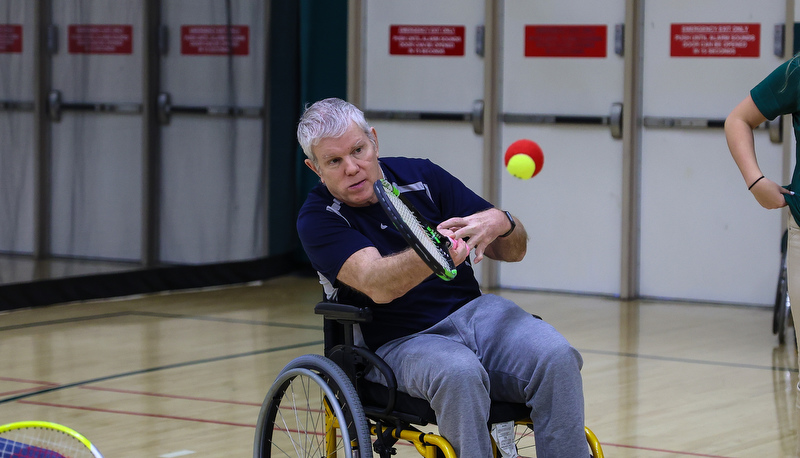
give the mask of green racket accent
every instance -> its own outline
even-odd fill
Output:
[[[457,271],[449,253],[450,240],[437,231],[400,192],[395,186],[383,178],[374,183],[375,192],[382,207],[395,227],[407,242],[431,269],[437,276],[446,281],[452,280],[456,275]]]

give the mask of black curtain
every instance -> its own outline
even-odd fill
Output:
[[[295,224],[297,213],[308,192],[317,183],[317,178],[303,163],[305,157],[296,140],[296,124],[306,105],[327,97],[346,98],[347,78],[347,21],[348,13],[346,0],[286,0],[273,2],[273,21],[271,41],[272,62],[270,76],[272,85],[270,162],[271,166],[270,231],[270,253],[292,250],[300,264],[306,264],[307,260],[297,238]]]

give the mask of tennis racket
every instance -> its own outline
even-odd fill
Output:
[[[21,421],[0,426],[0,458],[104,458],[98,450],[89,440],[79,433],[65,426],[54,423],[42,421]]]
[[[456,269],[449,253],[450,240],[437,231],[398,190],[395,186],[384,179],[379,179],[374,184],[374,189],[379,202],[393,224],[407,242],[414,250],[433,271],[436,275],[446,281],[452,280],[456,275]]]

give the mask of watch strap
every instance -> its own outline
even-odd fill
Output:
[[[500,237],[504,237],[502,238],[509,236],[514,230],[516,226],[516,223],[509,211],[504,211],[505,214],[509,221],[511,225],[511,228],[505,233],[499,236]]]

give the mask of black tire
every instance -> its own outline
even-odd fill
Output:
[[[296,457],[319,457],[326,456],[327,437],[331,436],[331,422],[326,422],[326,410],[333,414],[339,425],[348,425],[336,434],[336,450],[340,456],[358,458],[372,458],[372,454],[368,423],[359,399],[353,386],[339,366],[321,355],[303,355],[291,361],[281,372],[271,387],[262,405],[256,429],[253,458]]]
[[[787,306],[788,300],[788,292],[785,269],[782,269],[780,280],[778,287],[774,308],[773,319],[773,334],[777,334],[780,344],[785,343],[785,339],[789,309]]]
[[[781,262],[776,296],[773,313],[773,334],[777,335],[780,345],[784,344],[786,340],[786,329],[788,325],[790,312],[789,303],[786,259],[787,255],[787,238],[788,234],[784,233],[781,244]]]

